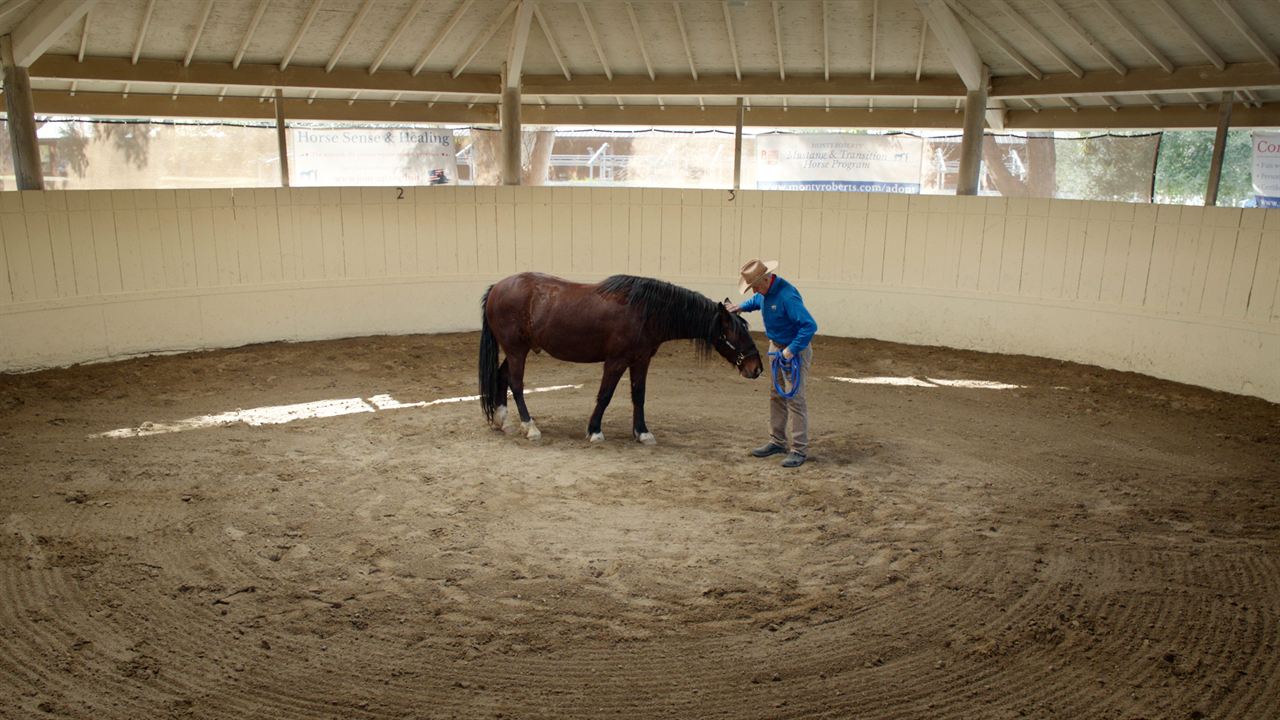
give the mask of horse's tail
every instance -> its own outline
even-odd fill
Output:
[[[485,291],[481,301],[482,326],[478,362],[478,375],[481,406],[487,421],[492,422],[496,409],[504,398],[499,396],[505,394],[501,381],[498,359],[499,349],[497,341],[490,327],[487,317],[487,303],[492,286]]]

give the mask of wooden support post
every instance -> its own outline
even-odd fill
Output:
[[[987,95],[988,77],[985,72],[980,87],[967,93],[965,103],[963,123],[963,135],[956,195],[977,195],[979,191],[981,162],[984,138],[983,133]]]
[[[1204,204],[1206,207],[1216,205],[1225,150],[1226,140],[1231,117],[1233,92],[1223,91],[1221,100],[1218,123],[1216,131]]]
[[[735,150],[734,157],[733,188],[735,191],[740,189],[742,159],[743,139],[744,109],[743,99],[739,97],[736,104]]]
[[[507,185],[521,185],[521,151],[522,147],[521,128],[521,92],[519,87],[508,87],[504,85],[500,107],[502,146],[502,184]]]
[[[276,127],[281,178],[281,187],[288,188],[290,184],[286,123],[283,104],[284,100],[282,88],[275,88],[275,105]]]
[[[15,64],[12,36],[7,34],[0,38],[0,58],[4,73],[3,86],[17,186],[18,190],[44,190],[42,169],[35,123],[34,106],[28,69]]]

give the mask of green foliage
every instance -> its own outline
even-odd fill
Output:
[[[1067,138],[1060,133],[1056,142],[1056,197],[1131,202],[1147,202],[1150,196],[1151,176],[1158,136],[1147,134],[1136,136],[1084,136],[1079,139]]]
[[[1206,193],[1214,136],[1214,131],[1167,131],[1163,135],[1160,147],[1156,178],[1155,194],[1158,202],[1186,204],[1202,204]],[[1249,130],[1234,130],[1228,132],[1227,142],[1219,188],[1218,206],[1239,206],[1252,197],[1252,153],[1250,140],[1251,134]]]

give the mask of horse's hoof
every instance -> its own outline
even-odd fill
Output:
[[[491,424],[494,429],[500,431],[504,429],[508,415],[508,411],[506,406],[500,406],[495,410]]]
[[[595,433],[588,433],[588,440],[592,443],[600,443],[604,441],[604,436],[602,432]]]
[[[639,442],[646,445],[655,445],[657,442],[655,436],[649,432],[637,434],[636,438]]]
[[[536,426],[533,421],[523,422],[522,423],[527,439],[533,441],[540,440],[542,435],[540,431]]]

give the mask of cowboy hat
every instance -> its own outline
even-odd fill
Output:
[[[762,261],[758,259],[752,259],[742,266],[740,273],[740,279],[739,290],[740,294],[745,294],[749,291],[750,286],[768,274],[773,272],[778,266],[778,261]]]

